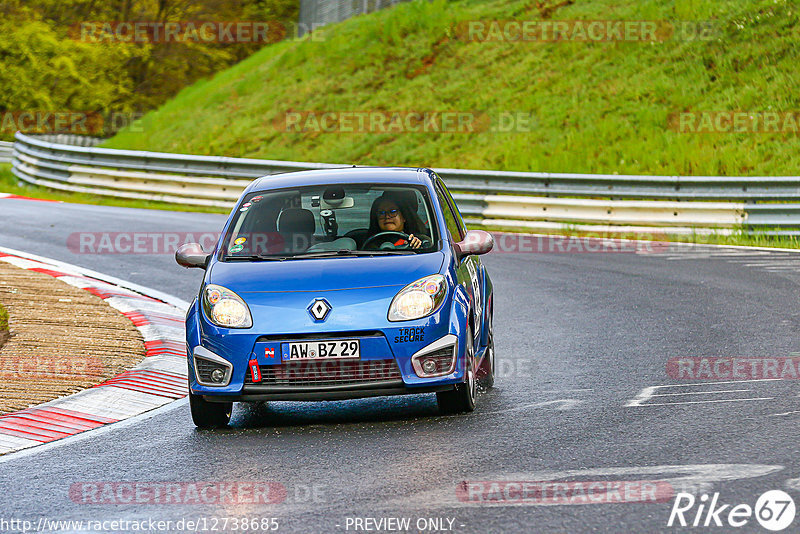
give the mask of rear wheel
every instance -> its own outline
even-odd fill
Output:
[[[437,392],[437,402],[440,412],[446,414],[451,414],[465,412],[471,412],[475,409],[477,393],[477,387],[476,368],[474,358],[474,350],[473,345],[472,332],[468,330],[466,334],[465,361],[466,366],[465,375],[465,382],[456,385],[455,389],[442,392]]]
[[[189,397],[192,418],[195,425],[200,428],[218,428],[227,426],[230,420],[232,411],[233,402],[225,402],[219,403],[206,401],[200,395],[196,395],[190,392]]]
[[[488,340],[485,355],[479,369],[480,384],[488,390],[494,386],[495,368],[495,354],[493,336],[493,315],[490,311],[488,326]]]

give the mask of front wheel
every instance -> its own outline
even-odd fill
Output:
[[[225,402],[219,403],[206,401],[199,395],[189,392],[189,400],[192,418],[195,425],[200,428],[218,428],[227,426],[230,420],[232,411],[233,402]]]
[[[489,318],[488,331],[488,339],[486,351],[478,373],[481,384],[485,389],[489,389],[494,386],[495,376],[495,353],[493,335],[493,316],[490,312]]]
[[[440,412],[444,414],[452,414],[466,412],[471,412],[475,409],[477,393],[477,384],[472,333],[469,329],[466,334],[465,360],[466,364],[466,378],[464,383],[457,384],[454,390],[437,392],[437,402]]]

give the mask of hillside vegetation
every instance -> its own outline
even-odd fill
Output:
[[[117,28],[142,23],[146,25],[173,24],[190,21],[270,21],[277,25],[296,20],[299,0],[90,0],[0,0],[0,139],[10,140],[18,129],[32,133],[70,133],[106,136],[143,112],[156,108],[188,85],[232,65],[264,46],[264,42],[208,42],[201,39],[178,40],[119,38],[91,28]],[[60,114],[61,121],[52,117]]]
[[[579,0],[571,1],[467,0],[451,1],[415,1],[325,28],[313,39],[269,45],[234,67],[185,89],[175,98],[105,144],[109,147],[186,153],[341,163],[417,165],[533,171],[710,175],[779,175],[800,173],[799,136],[781,121],[781,133],[689,133],[677,131],[674,114],[683,111],[790,112],[800,110],[797,67],[800,57],[800,9],[788,0]],[[575,20],[698,21],[712,25],[713,39],[670,36],[655,42],[522,42],[470,40],[464,30],[469,21],[513,20]],[[530,131],[455,133],[397,132],[285,131],[286,112],[351,111],[479,111],[493,120],[502,113],[530,113],[533,118]]]

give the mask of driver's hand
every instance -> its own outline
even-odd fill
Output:
[[[416,237],[412,234],[410,234],[409,237],[409,244],[410,248],[417,249],[421,247],[422,243],[420,239]]]

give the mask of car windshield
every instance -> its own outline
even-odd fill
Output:
[[[243,198],[225,237],[221,253],[223,261],[258,261],[333,257],[394,255],[430,252],[438,249],[437,229],[426,188],[418,186],[392,186],[384,184],[338,184],[332,185],[310,186],[252,193]]]

